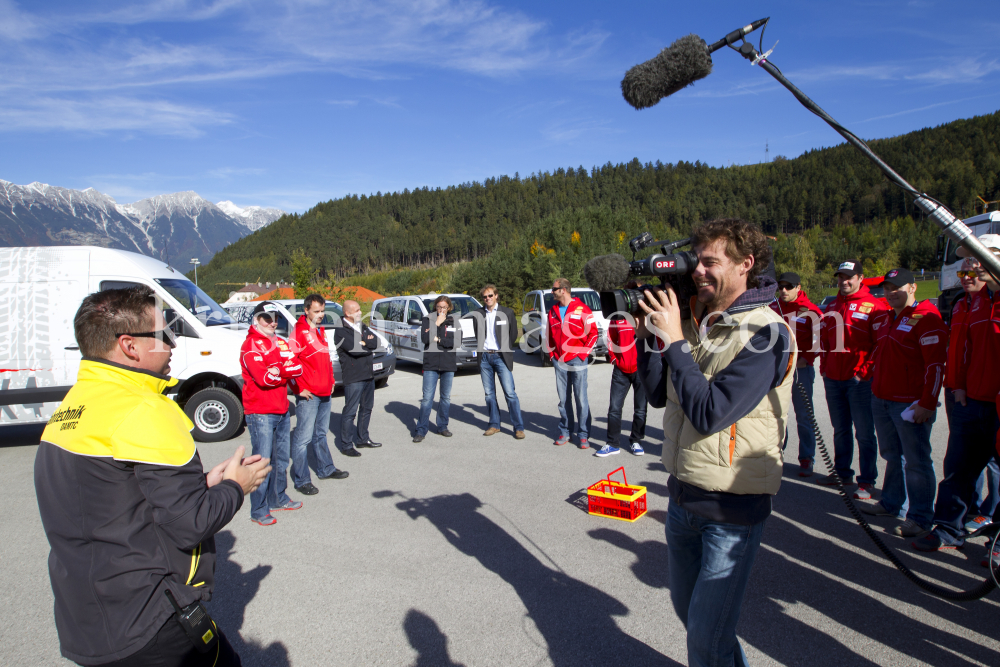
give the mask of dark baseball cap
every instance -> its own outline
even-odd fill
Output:
[[[887,283],[899,287],[916,282],[915,281],[914,276],[910,270],[903,268],[891,269],[884,277],[883,284]]]
[[[863,274],[862,265],[859,261],[851,259],[841,262],[835,271],[835,275],[839,274],[843,274],[849,277]]]
[[[263,301],[256,306],[252,312],[251,320],[255,320],[257,316],[266,313],[271,313],[279,310],[279,306],[273,302],[269,301]]]
[[[779,285],[783,282],[796,286],[801,284],[801,280],[799,275],[793,272],[785,272],[779,277],[777,281]]]

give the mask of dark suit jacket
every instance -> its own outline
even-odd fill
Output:
[[[373,352],[378,348],[379,342],[377,337],[363,322],[360,335],[346,320],[343,325],[334,329],[334,338],[342,373],[342,385],[366,381],[373,378]]]
[[[457,368],[457,362],[454,347],[455,331],[458,326],[451,315],[447,316],[441,326],[435,325],[437,315],[435,311],[423,318],[421,326],[421,339],[424,351],[423,356],[423,369],[441,372],[455,372]],[[439,338],[440,342],[431,343],[435,337]]]
[[[494,334],[503,360],[509,371],[513,369],[515,343],[519,335],[518,321],[513,310],[502,306],[498,306]],[[485,324],[487,315],[485,306],[470,313],[467,317],[472,319],[479,353],[476,357],[481,361],[485,346]]]

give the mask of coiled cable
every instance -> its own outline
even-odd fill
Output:
[[[945,588],[924,579],[912,572],[882,540],[875,532],[858,509],[837,472],[834,463],[827,450],[816,418],[811,399],[801,383],[795,382],[796,387],[805,403],[821,456],[836,483],[837,488],[850,514],[887,559],[905,576],[916,585],[935,596],[953,601],[969,601],[981,599],[1000,586],[998,579],[998,567],[993,564],[992,556],[996,551],[1000,530],[1000,526],[994,524],[981,529],[969,536],[987,536],[991,532],[995,532],[987,554],[987,562],[990,573],[990,577],[976,587],[967,591],[957,591]]]

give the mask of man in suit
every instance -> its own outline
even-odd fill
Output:
[[[512,372],[514,355],[513,346],[519,335],[517,320],[513,310],[499,305],[497,286],[487,283],[480,292],[486,306],[471,313],[476,336],[479,364],[489,415],[489,425],[483,436],[491,436],[500,432],[500,415],[495,380],[498,375],[505,396],[516,439],[525,439],[523,422],[518,398],[516,394]]]
[[[344,455],[354,457],[361,456],[358,447],[376,448],[382,445],[371,440],[368,429],[374,402],[373,354],[379,345],[377,336],[363,323],[360,306],[356,301],[346,300],[343,306],[344,315],[343,324],[334,330],[334,337],[342,372],[345,400],[341,422],[341,450]],[[356,429],[354,421],[360,407]]]

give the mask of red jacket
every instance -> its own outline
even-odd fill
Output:
[[[548,338],[550,349],[550,358],[565,362],[578,358],[586,361],[598,337],[598,327],[591,310],[579,299],[573,298],[567,307],[567,317],[563,322],[558,301],[551,309],[548,316]]]
[[[920,405],[929,410],[935,410],[942,384],[947,353],[947,330],[937,308],[930,301],[924,300],[902,310],[898,316],[892,310],[875,313],[871,325],[874,340],[872,393],[879,399],[911,403],[918,400]]]
[[[1000,311],[1000,292],[991,295],[985,287],[978,292],[976,298],[971,299],[966,343],[970,347],[968,352],[958,363],[962,366],[957,370],[956,377],[960,378],[964,377],[965,385],[956,384],[956,389],[965,389],[969,398],[994,403],[1000,390]]]
[[[331,357],[325,331],[320,328],[311,327],[306,320],[306,316],[302,315],[296,323],[292,340],[292,346],[302,367],[302,375],[292,381],[294,393],[298,394],[305,390],[317,396],[331,396],[335,382]]]
[[[608,330],[609,343],[608,348],[608,355],[611,362],[623,372],[629,374],[634,373],[638,370],[637,363],[637,345],[635,336],[636,332],[634,327],[625,319],[611,321]]]
[[[823,376],[835,380],[847,380],[857,376],[865,380],[871,379],[871,365],[870,353],[872,349],[871,323],[875,315],[888,309],[885,303],[871,295],[867,287],[863,286],[851,296],[839,295],[828,307],[821,322],[820,337],[821,346],[820,359],[820,371]]]
[[[786,303],[778,299],[771,303],[770,307],[782,316],[791,328],[793,327],[798,350],[798,358],[805,361],[808,365],[812,366],[819,353],[820,324],[822,320],[823,314],[815,304],[810,301],[804,289],[800,289],[797,297],[794,301]]]
[[[963,295],[954,305],[950,322],[948,356],[945,375],[944,386],[950,389],[960,388],[964,390],[966,383],[966,373],[969,360],[967,356],[970,350],[968,343],[968,323],[970,304],[974,298],[978,298],[979,291]]]
[[[243,382],[242,392],[244,411],[249,414],[283,414],[288,410],[287,385],[289,379],[301,375],[302,367],[295,359],[295,355],[283,338],[276,336],[272,339],[260,333],[255,327],[251,326],[246,339],[241,348],[241,363]]]

